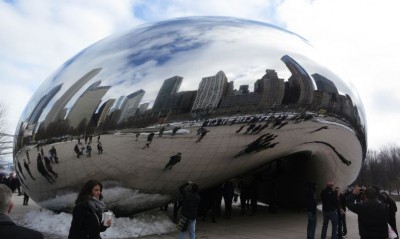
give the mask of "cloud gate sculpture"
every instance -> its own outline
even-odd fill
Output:
[[[111,36],[90,46],[66,62],[40,86],[24,110],[17,129],[14,147],[14,164],[21,183],[33,200],[43,207],[53,210],[67,211],[72,208],[78,191],[86,180],[94,178],[104,182],[105,201],[117,215],[130,215],[177,200],[179,185],[188,180],[197,182],[202,190],[229,180],[246,184],[257,183],[259,201],[284,207],[302,205],[301,196],[307,182],[316,182],[320,189],[329,179],[344,188],[356,179],[366,152],[366,130],[363,106],[356,92],[346,83],[321,63],[313,49],[305,39],[291,32],[269,24],[241,19],[221,17],[194,17],[177,19],[144,25],[122,34]]]

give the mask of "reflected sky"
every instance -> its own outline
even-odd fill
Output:
[[[113,85],[103,99],[115,98],[132,93],[132,89],[146,89],[146,94],[142,101],[150,103],[150,108],[154,101],[162,81],[174,75],[178,75],[184,77],[180,91],[191,90],[196,90],[202,77],[216,74],[220,69],[225,72],[229,80],[234,81],[236,87],[243,84],[249,84],[251,89],[254,82],[262,76],[266,68],[276,70],[279,76],[285,79],[289,79],[290,73],[280,59],[283,55],[288,54],[294,58],[310,73],[317,72],[336,82],[339,92],[349,92],[353,98],[355,94],[332,73],[326,68],[317,64],[313,59],[313,50],[304,39],[295,34],[268,24],[238,19],[216,17],[210,18],[202,18],[198,17],[167,21],[151,25],[146,25],[126,33],[104,39],[81,52],[66,63],[52,76],[44,83],[33,97],[31,102],[37,101],[48,90],[50,85],[64,83],[63,87],[57,94],[62,95],[74,82],[92,68],[103,67],[102,72],[91,81],[102,80],[101,85],[106,86]],[[71,107],[83,91],[85,87],[80,90],[66,107]],[[32,110],[34,104],[29,104],[24,114]]]
[[[111,36],[92,45],[69,60],[44,82],[32,98],[21,117],[14,146],[14,162],[21,165],[17,175],[25,178],[25,188],[32,187],[32,198],[41,201],[55,197],[61,188],[74,191],[81,182],[89,177],[118,181],[123,186],[147,195],[164,195],[164,199],[149,204],[148,196],[135,204],[128,213],[159,206],[176,196],[176,183],[192,177],[206,187],[245,173],[257,175],[253,170],[260,167],[266,174],[275,160],[287,160],[287,171],[280,178],[289,184],[292,178],[325,182],[327,177],[337,178],[342,186],[349,184],[356,176],[366,153],[365,124],[363,108],[355,91],[319,61],[313,49],[305,39],[291,32],[268,24],[234,18],[218,17],[194,17],[147,24],[124,33]],[[171,173],[172,177],[160,170],[165,160],[181,151],[184,157]],[[54,164],[57,179],[52,180],[49,155],[50,146],[56,146],[60,163]],[[41,182],[23,176],[22,164],[27,158],[30,164],[29,169]],[[305,162],[308,169],[295,176],[290,170],[297,162]],[[104,154],[98,150],[101,138]],[[115,208],[126,208],[125,201]],[[99,151],[92,155],[92,149]],[[97,136],[97,142],[91,139]]]

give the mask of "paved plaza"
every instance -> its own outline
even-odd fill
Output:
[[[230,220],[222,218],[217,219],[217,223],[212,223],[210,218],[204,222],[198,218],[197,227],[197,238],[204,239],[212,238],[225,239],[249,239],[260,238],[283,239],[302,239],[306,238],[306,226],[307,220],[305,212],[298,210],[280,210],[275,214],[270,214],[267,207],[261,205],[257,214],[253,216],[247,215],[240,216],[240,209],[237,204],[234,208],[233,216]],[[40,208],[31,199],[28,206],[23,206],[22,201],[23,197],[13,193],[13,198],[15,205],[11,215],[12,219],[17,221],[30,211]],[[357,215],[348,211],[347,219],[348,233],[347,238],[359,238],[357,224]],[[170,239],[178,237],[179,231],[167,234],[146,236],[141,238],[149,239],[162,238]],[[322,225],[322,213],[318,211],[318,216],[316,238],[320,238],[320,234]],[[65,237],[54,235],[45,235],[45,238],[52,239],[65,239]],[[169,207],[169,213],[171,213],[172,207]],[[328,230],[330,233],[331,226]],[[330,237],[328,232],[328,239]]]

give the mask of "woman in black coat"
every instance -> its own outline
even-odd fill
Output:
[[[103,186],[99,181],[95,180],[88,180],[83,187],[80,192],[75,202],[75,206],[73,210],[73,216],[69,233],[68,239],[101,239],[100,232],[104,231],[111,226],[111,220],[109,220],[105,223],[107,226],[104,225],[102,221],[102,213],[106,210],[106,206],[102,199],[103,198],[102,193]]]

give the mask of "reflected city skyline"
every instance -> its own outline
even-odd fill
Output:
[[[14,163],[18,177],[33,200],[43,207],[58,211],[70,211],[82,182],[95,177],[103,183],[104,188],[120,192],[107,205],[118,215],[130,215],[175,201],[179,195],[176,186],[188,180],[196,182],[202,189],[206,190],[226,181],[238,182],[245,178],[258,183],[259,201],[269,204],[279,202],[281,206],[302,206],[301,200],[294,200],[291,194],[302,195],[303,185],[311,180],[321,187],[330,179],[343,187],[355,180],[363,162],[367,148],[364,110],[356,91],[325,66],[321,65],[312,48],[304,39],[293,33],[269,24],[227,17],[194,17],[171,20],[142,26],[95,43],[69,60],[44,82],[31,99],[21,116],[14,143]],[[289,187],[294,188],[290,193],[284,189]]]
[[[67,91],[51,108],[44,122],[38,122],[39,117],[50,101],[63,85],[58,85],[39,101],[31,115],[26,121],[26,127],[32,129],[38,128],[39,140],[50,136],[57,137],[65,135],[79,135],[87,133],[92,134],[102,130],[115,130],[127,127],[135,127],[138,120],[145,120],[148,125],[141,123],[140,127],[145,127],[158,122],[160,117],[167,121],[170,116],[171,120],[188,119],[184,114],[188,114],[195,120],[202,120],[212,117],[221,116],[238,113],[267,112],[278,111],[282,112],[300,109],[304,111],[309,110],[315,112],[326,113],[346,118],[350,123],[360,126],[360,118],[349,95],[340,95],[335,85],[332,81],[317,73],[310,75],[290,56],[286,55],[281,58],[292,74],[287,80],[280,78],[274,69],[266,69],[266,74],[254,82],[254,91],[249,92],[249,85],[242,85],[236,90],[233,81],[229,81],[222,69],[215,76],[203,77],[197,90],[193,91],[179,91],[180,86],[185,77],[175,76],[165,80],[159,90],[153,105],[149,110],[150,102],[141,102],[146,92],[141,89],[127,96],[120,96],[118,102],[114,99],[103,100],[103,97],[112,86],[100,86],[101,81],[96,82],[89,86],[83,94],[76,100],[71,109],[66,108],[60,109],[69,103],[81,86],[94,77],[102,69],[94,69],[78,80],[76,84]],[[49,123],[50,119],[54,119],[50,122],[70,127],[69,131],[56,133]],[[47,135],[45,131],[51,131],[51,135]],[[32,134],[37,134],[33,130]]]

